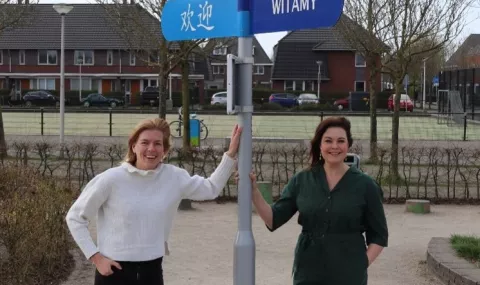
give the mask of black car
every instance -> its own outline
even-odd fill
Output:
[[[84,107],[97,106],[107,106],[113,108],[114,108],[120,105],[123,105],[124,103],[123,101],[115,98],[106,97],[100,94],[96,93],[91,93],[86,97],[81,99],[81,103]]]
[[[34,105],[37,106],[60,106],[60,98],[57,96],[52,95],[50,92],[46,91],[29,91],[22,98],[25,103],[25,106],[30,107]]]

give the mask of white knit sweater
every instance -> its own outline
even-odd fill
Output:
[[[173,220],[181,199],[202,200],[215,199],[228,181],[234,168],[235,161],[225,153],[219,165],[208,179],[197,175],[192,176],[184,169],[172,165],[161,163],[157,169],[148,171],[140,170],[128,163],[124,162],[120,166],[109,169],[93,178],[86,186],[67,214],[66,219],[71,234],[87,259],[99,252],[106,257],[118,261],[146,261],[155,259],[165,255],[165,244],[168,239]],[[88,229],[88,222],[97,217],[97,245],[93,242]]]

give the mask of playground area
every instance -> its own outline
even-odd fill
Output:
[[[231,284],[233,277],[233,262],[234,242],[237,229],[237,204],[193,203],[195,210],[178,212],[169,240],[170,255],[164,258],[164,274],[166,284],[175,285],[220,285]],[[369,285],[437,285],[441,284],[433,275],[427,272],[425,262],[427,245],[432,237],[449,237],[452,233],[480,235],[480,230],[475,222],[480,218],[480,209],[476,206],[433,205],[431,213],[423,216],[404,212],[404,205],[385,205],[389,230],[389,245],[369,269]],[[253,214],[252,227],[256,245],[256,257],[255,264],[257,285],[292,285],[291,272],[295,245],[300,229],[295,215],[286,225],[271,233],[266,229],[258,215]],[[77,276],[61,285],[76,285],[91,284],[93,277],[92,268],[90,264],[83,274],[79,272],[71,276]],[[95,234],[95,225],[91,223],[91,234]],[[82,254],[81,259],[85,259]]]
[[[453,120],[447,124],[445,119],[438,119],[436,115],[422,116],[402,115],[400,119],[400,126],[399,139],[404,140],[464,140],[480,140],[480,123],[468,120],[466,129],[463,123],[458,123]],[[133,127],[142,119],[158,116],[154,114],[124,113],[106,113],[84,113],[66,112],[65,117],[65,136],[128,136]],[[319,114],[283,114],[279,115],[253,115],[252,131],[254,137],[310,139],[321,119]],[[43,135],[59,135],[60,118],[59,113],[44,112],[43,116],[39,110],[38,112],[3,112],[4,128],[6,135],[42,135],[42,121],[43,123]],[[230,135],[232,127],[237,121],[237,116],[198,114],[197,119],[201,119],[208,130],[208,138],[224,138]],[[368,115],[357,115],[353,116],[347,113],[337,113],[346,116],[351,122],[354,139],[369,139],[370,121]],[[393,114],[377,117],[378,140],[391,140]],[[178,121],[178,114],[167,114],[168,122]],[[323,116],[324,119],[333,114]]]

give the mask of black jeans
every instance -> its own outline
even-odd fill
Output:
[[[121,266],[122,270],[117,269],[115,266],[112,266],[113,274],[108,276],[104,276],[99,273],[97,269],[95,272],[95,285],[164,285],[163,278],[163,272],[162,263],[163,257],[154,260],[138,262],[126,262],[122,261],[118,262]]]

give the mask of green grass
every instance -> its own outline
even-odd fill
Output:
[[[316,115],[290,116],[254,116],[252,124],[253,136],[258,137],[311,139],[317,125],[320,121],[320,117]],[[406,116],[400,118],[400,126],[399,137],[403,140],[463,140],[463,125],[448,126],[438,123],[436,117],[418,117]],[[109,136],[109,114],[87,113],[65,113],[65,135],[104,136]],[[16,113],[4,112],[3,116],[6,135],[41,135],[40,112],[34,113]],[[230,136],[232,127],[238,120],[236,115],[203,115],[197,115],[198,119],[203,119],[208,128],[210,138],[222,138]],[[157,116],[154,114],[113,114],[112,119],[113,123],[112,136],[128,136],[132,128],[142,119]],[[370,125],[370,119],[366,116],[346,116],[351,121],[354,139],[369,139]],[[392,117],[377,117],[378,141],[391,141]],[[58,135],[60,122],[58,113],[44,113],[44,135]],[[480,124],[469,124],[467,130],[467,140],[480,140]],[[177,115],[169,114],[166,119],[171,122],[178,119]]]
[[[453,248],[457,253],[461,257],[475,264],[480,268],[480,238],[475,236],[457,235],[452,235],[450,239]]]

